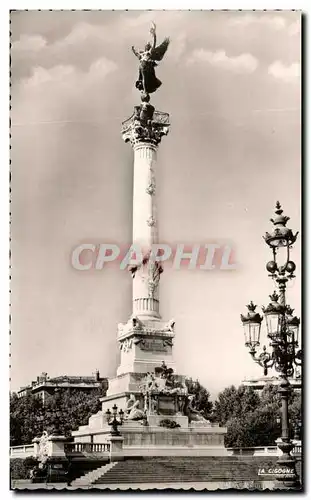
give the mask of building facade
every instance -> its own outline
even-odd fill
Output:
[[[54,394],[56,390],[77,390],[86,392],[90,392],[98,389],[102,389],[104,394],[106,393],[108,386],[108,382],[107,378],[101,378],[98,370],[91,376],[74,376],[64,375],[50,378],[47,373],[43,372],[37,379],[27,386],[21,388],[17,393],[19,398],[31,395],[42,398],[43,402],[50,396]]]

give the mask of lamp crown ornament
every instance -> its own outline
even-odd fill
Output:
[[[293,309],[289,307],[288,308],[286,311],[287,316],[286,317],[286,322],[289,327],[299,327],[300,324],[300,320],[297,316],[293,316],[294,309]]]
[[[247,306],[248,312],[246,315],[240,314],[242,323],[256,323],[260,324],[261,323],[263,318],[262,317],[256,310],[257,306],[251,301]]]
[[[270,219],[274,226],[275,226],[273,232],[266,232],[264,238],[266,242],[269,246],[273,248],[282,247],[289,247],[297,240],[298,232],[294,235],[291,229],[286,226],[287,223],[290,219],[290,217],[283,215],[283,210],[279,201],[276,201],[276,207],[275,212],[276,216]]]
[[[272,302],[277,302],[279,298],[279,296],[275,290],[270,296],[269,294],[269,298],[270,298]]]
[[[284,313],[285,309],[278,301],[279,297],[279,296],[274,290],[273,294],[269,295],[269,297],[271,301],[266,307],[262,306],[262,311],[266,314],[280,314]]]
[[[253,301],[249,301],[251,302],[246,306],[250,312],[254,312],[256,309],[257,305],[254,304]]]
[[[282,215],[283,214],[283,210],[279,201],[276,202],[276,207],[275,214],[278,216],[273,219],[271,218],[270,220],[274,225],[283,223],[281,224],[285,225],[290,219],[290,217]]]

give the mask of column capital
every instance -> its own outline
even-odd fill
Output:
[[[146,145],[157,147],[163,136],[168,134],[169,128],[169,114],[164,112],[156,111],[154,107],[147,102],[142,102],[140,106],[135,106],[133,115],[123,122],[121,131],[122,137],[125,142],[130,142],[133,147],[142,145]]]

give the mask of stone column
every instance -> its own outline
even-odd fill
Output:
[[[142,262],[137,266],[130,266],[133,278],[133,316],[140,318],[160,318],[159,307],[159,281],[162,270],[161,265],[150,257],[152,244],[157,242],[157,227],[155,198],[156,186],[156,167],[157,149],[163,135],[168,133],[169,121],[168,114],[155,111],[146,98],[140,106],[136,106],[134,115],[123,124],[122,135],[125,142],[130,142],[134,151],[134,178],[133,201],[133,246],[142,250]]]

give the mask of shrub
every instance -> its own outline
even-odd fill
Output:
[[[27,468],[31,468],[37,465],[38,465],[38,461],[35,457],[29,456],[24,459],[24,466]]]
[[[27,466],[27,463],[25,459],[19,458],[12,458],[14,459],[10,459],[10,475],[11,479],[17,480],[24,479],[28,479],[29,475],[30,465]],[[26,457],[29,458],[31,457]]]

